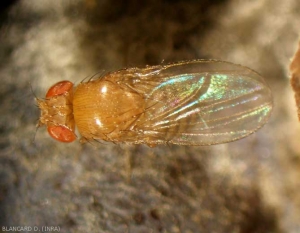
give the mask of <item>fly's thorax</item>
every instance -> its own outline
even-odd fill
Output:
[[[82,136],[87,139],[98,139],[114,141],[125,141],[126,130],[128,132],[134,128],[135,123],[139,121],[145,110],[145,100],[142,95],[132,90],[128,87],[117,82],[113,78],[108,78],[91,81],[79,84],[75,90],[73,102],[73,109],[75,121],[78,129]]]
[[[70,129],[74,131],[75,125],[73,114],[72,97],[72,92],[69,92],[64,94],[44,99],[37,99],[38,105],[41,111],[41,117],[40,115],[38,126],[44,125],[49,126],[56,125],[60,125]]]

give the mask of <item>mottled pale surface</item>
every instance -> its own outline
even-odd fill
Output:
[[[298,115],[299,121],[300,119],[300,84],[300,46],[300,42],[298,46],[298,47],[291,61],[291,63],[289,69],[291,76],[291,85],[294,91],[294,95],[297,108]]]
[[[300,228],[300,166],[299,125],[294,101],[288,78],[288,67],[298,43],[300,19],[300,2],[296,0],[240,1],[236,0],[218,1],[213,6],[211,1],[165,1],[158,4],[154,1],[143,3],[136,1],[123,2],[119,1],[69,1],[23,0],[2,11],[0,67],[1,78],[0,159],[0,226],[32,226],[59,225],[62,232],[223,232],[254,233],[279,232],[298,233]],[[81,80],[102,70],[114,70],[124,67],[143,66],[196,58],[211,58],[230,61],[250,67],[264,76],[274,94],[274,110],[269,123],[254,135],[233,143],[208,147],[198,147],[162,146],[152,149],[145,146],[131,147],[94,143],[82,146],[78,143],[60,144],[51,139],[44,128],[39,129],[34,140],[35,128],[39,115],[30,87],[30,82],[36,95],[42,97],[51,85],[61,80],[68,79],[78,84]]]

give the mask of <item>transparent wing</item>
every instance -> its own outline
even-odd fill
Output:
[[[208,145],[228,142],[242,138],[254,132],[265,124],[271,112],[272,106],[272,96],[270,90],[266,85],[262,78],[255,72],[245,67],[225,62],[215,61],[192,61],[190,62],[180,63],[143,70],[136,70],[137,78],[133,79],[132,88],[139,92],[144,94],[146,101],[146,109],[143,119],[135,126],[138,131],[143,132],[143,136],[146,140],[148,144],[158,144],[169,143],[185,145]]]

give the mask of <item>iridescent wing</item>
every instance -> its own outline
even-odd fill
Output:
[[[252,133],[264,125],[269,117],[272,109],[272,97],[271,92],[260,75],[253,71],[245,67],[225,62],[215,61],[193,61],[187,62],[135,70],[135,77],[131,80],[132,84],[129,84],[133,90],[144,94],[146,101],[146,108],[144,116],[135,126],[135,130],[143,133],[143,140],[148,144],[161,144],[168,143],[184,145],[209,145],[223,143],[233,141],[244,137]]]

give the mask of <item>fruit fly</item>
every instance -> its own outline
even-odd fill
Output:
[[[38,126],[46,125],[50,136],[61,142],[72,142],[77,138],[75,131],[75,125],[81,136],[81,142],[93,140],[108,141],[116,143],[139,144],[145,144],[152,146],[163,144],[196,145],[209,145],[229,142],[240,139],[254,132],[265,124],[269,117],[272,109],[272,97],[271,92],[261,76],[251,69],[238,65],[222,61],[204,60],[194,60],[165,65],[149,66],[142,68],[130,68],[108,73],[96,79],[82,82],[75,87],[70,81],[60,81],[48,90],[45,99],[37,99],[41,114]]]

